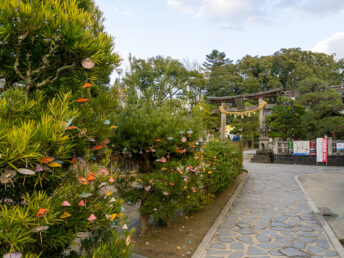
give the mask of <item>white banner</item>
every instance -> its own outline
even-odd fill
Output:
[[[344,143],[337,143],[336,146],[337,151],[340,150],[344,150]]]
[[[317,162],[323,162],[323,138],[317,138],[316,150]]]
[[[310,146],[309,141],[294,141],[293,148],[293,155],[310,155]]]

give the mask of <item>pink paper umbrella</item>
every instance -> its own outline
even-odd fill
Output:
[[[44,171],[42,167],[38,164],[37,163],[35,170],[35,172],[40,172]]]
[[[64,201],[61,205],[61,206],[66,207],[72,206],[68,201]]]
[[[95,215],[93,214],[92,213],[88,219],[91,223],[92,222],[97,219]]]
[[[113,177],[110,177],[109,180],[110,183],[114,183],[115,181]]]
[[[85,207],[85,203],[82,199],[78,204],[80,206]]]

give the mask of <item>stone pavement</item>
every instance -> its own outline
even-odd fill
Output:
[[[251,171],[251,175],[241,193],[234,203],[232,207],[209,244],[203,256],[208,258],[215,257],[282,257],[339,257],[323,229],[318,223],[308,206],[304,197],[294,178],[297,175],[312,173],[340,173],[344,169],[337,167],[325,167],[290,165],[245,163],[245,168]]]

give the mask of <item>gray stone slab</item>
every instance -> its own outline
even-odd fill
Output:
[[[305,248],[306,244],[305,242],[301,241],[295,241],[293,244],[294,247],[302,250]]]
[[[329,249],[330,247],[326,239],[320,239],[316,241],[316,245],[319,247],[323,249]]]
[[[264,251],[255,247],[251,246],[250,247],[249,245],[247,254],[250,255],[265,255],[268,254]]]
[[[236,237],[236,239],[242,242],[244,242],[248,244],[252,244],[252,238],[249,236],[238,236],[240,237]]]
[[[324,252],[324,250],[320,248],[312,246],[310,246],[308,250],[311,254],[319,254],[323,252]]]
[[[212,249],[224,249],[227,247],[223,244],[219,243],[214,243],[209,247]]]
[[[276,243],[266,243],[264,244],[258,244],[258,247],[260,247],[267,250],[278,249],[284,247],[280,244]]]
[[[243,250],[244,248],[244,247],[243,243],[239,242],[237,242],[232,244],[231,245],[231,249],[239,250]]]
[[[233,243],[234,241],[234,239],[233,238],[219,237],[218,236],[218,240],[221,242],[226,243]]]
[[[232,254],[228,257],[231,258],[239,258],[244,257],[244,256],[243,252],[237,252]]]
[[[271,238],[267,236],[259,234],[260,235],[256,235],[258,236],[256,237],[258,241],[262,243],[266,243],[270,242]]]
[[[336,255],[338,255],[336,251],[330,250],[331,251],[327,251],[325,255],[328,257],[338,256]]]
[[[301,256],[305,256],[303,255],[305,254],[298,249],[290,247],[282,249],[281,248],[280,252],[289,257]]]

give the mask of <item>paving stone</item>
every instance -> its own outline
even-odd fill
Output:
[[[241,229],[236,232],[238,232],[244,235],[248,235],[256,233],[255,232],[251,230],[245,229]]]
[[[237,252],[232,254],[228,257],[231,258],[239,258],[244,257],[244,256],[243,252]]]
[[[272,222],[269,224],[273,227],[290,227],[290,226],[282,222]]]
[[[289,257],[300,256],[304,256],[304,253],[297,249],[295,248],[289,247],[287,248],[279,250],[284,254]]]
[[[265,255],[268,254],[264,251],[255,247],[251,246],[249,246],[247,254],[250,255]]]
[[[218,236],[219,241],[226,243],[233,243],[234,242],[233,238],[219,237]]]
[[[257,235],[257,237],[256,237],[258,241],[262,243],[266,243],[270,242],[271,238],[270,240],[270,237],[263,235]]]
[[[312,246],[310,247],[309,247],[308,251],[312,254],[319,254],[323,252],[324,250],[320,248]]]
[[[275,240],[276,242],[283,243],[287,243],[293,241],[293,239],[289,238],[279,238]]]
[[[321,248],[325,249],[329,249],[330,247],[326,239],[320,239],[316,241],[316,245]]]
[[[266,243],[264,244],[258,244],[258,246],[264,249],[271,249],[269,250],[273,249],[277,249],[282,248],[282,245],[275,243]]]
[[[328,251],[327,251],[325,255],[329,257],[337,256],[337,252],[336,252],[332,250]]]
[[[231,253],[229,250],[208,250],[207,253],[209,255],[219,255],[217,254],[223,255],[223,254],[225,255]]]
[[[302,250],[303,249],[305,248],[306,244],[305,242],[299,241],[295,241],[293,244],[294,247]]]
[[[240,242],[236,242],[236,243],[231,244],[231,249],[242,250],[244,249],[244,245]]]
[[[239,223],[235,224],[239,227],[245,229],[243,228],[248,228],[251,226],[249,224],[241,223]]]
[[[306,232],[311,232],[314,230],[312,228],[306,227],[298,227],[301,231]]]
[[[287,216],[277,216],[273,218],[275,219],[274,220],[278,221],[279,222],[284,222],[289,219],[288,218]]]
[[[240,236],[235,238],[238,240],[244,242],[248,244],[252,244],[252,238],[249,236]]]
[[[213,243],[210,247],[210,248],[215,249],[224,249],[227,247],[223,244],[219,243]]]
[[[298,240],[308,243],[311,243],[315,241],[315,239],[308,238],[304,237],[297,237]]]

